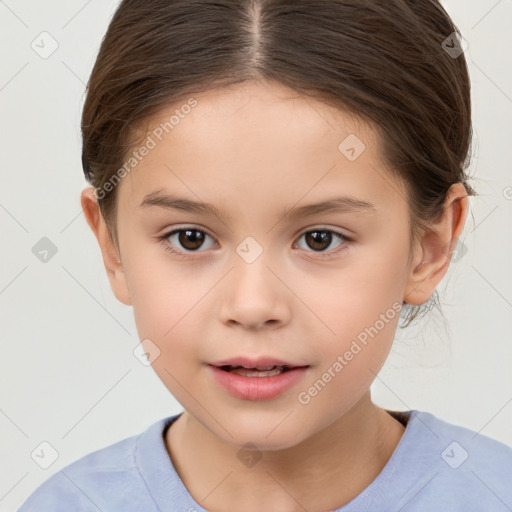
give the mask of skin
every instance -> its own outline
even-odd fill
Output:
[[[370,387],[391,349],[400,315],[395,314],[354,358],[307,405],[298,402],[298,393],[307,390],[342,355],[365,328],[371,326],[396,303],[421,304],[428,300],[447,271],[453,249],[464,226],[467,210],[467,195],[462,183],[451,186],[442,216],[410,247],[406,188],[386,169],[377,132],[352,116],[275,84],[247,83],[240,86],[196,95],[198,105],[117,185],[119,249],[111,238],[90,187],[82,191],[81,202],[86,219],[99,243],[112,290],[121,303],[132,306],[140,339],[150,338],[161,353],[151,364],[161,380],[186,411],[166,432],[165,443],[176,470],[194,499],[210,511],[246,510],[323,511],[343,506],[364,490],[384,468],[404,433],[404,426],[371,401]],[[234,398],[214,380],[206,363],[241,355],[266,355],[310,366],[300,383],[273,400],[256,401]],[[282,216],[283,209],[322,201],[343,193],[374,204],[378,213],[322,213],[293,220]],[[138,206],[146,194],[161,189],[189,199],[210,203],[229,212],[230,218]],[[191,226],[208,234],[195,253],[179,243],[177,234],[167,241],[186,254],[184,258],[166,252],[158,236]],[[332,229],[355,239],[349,242],[335,238],[316,249],[304,234],[317,228]],[[367,147],[355,161],[350,161],[337,149],[340,143],[353,132]],[[264,249],[261,255],[250,265],[236,253],[236,247],[249,235]],[[242,464],[236,453],[249,441],[255,445],[261,457],[251,468]],[[176,105],[150,120],[150,129],[168,118],[175,109]],[[321,257],[340,249],[332,258]]]

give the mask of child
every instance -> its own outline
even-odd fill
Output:
[[[113,292],[122,303],[132,306],[143,350],[161,380],[185,410],[152,424],[146,431],[84,456],[52,476],[26,500],[19,512],[109,511],[280,511],[512,511],[512,448],[478,433],[446,422],[423,410],[392,411],[373,405],[369,389],[389,354],[403,306],[409,309],[409,323],[433,296],[448,267],[467,215],[468,196],[475,195],[465,176],[471,140],[470,80],[457,28],[437,0],[154,0],[150,2],[123,0],[112,19],[91,75],[82,119],[84,172],[91,186],[80,196],[84,214],[98,241]]]

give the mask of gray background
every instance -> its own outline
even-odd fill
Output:
[[[138,433],[158,419],[182,411],[180,407],[150,368],[142,365],[132,352],[139,342],[131,308],[119,303],[111,292],[97,243],[81,212],[79,196],[86,183],[81,170],[80,118],[86,83],[106,28],[118,2],[105,0],[65,1],[0,0],[0,125],[2,150],[0,154],[0,220],[2,243],[0,274],[0,311],[2,354],[0,358],[0,511],[13,511],[42,482],[61,468],[85,454]],[[471,182],[482,196],[470,199],[470,211],[462,238],[461,250],[438,289],[448,326],[436,311],[414,328],[399,329],[390,357],[372,387],[376,404],[393,409],[420,409],[512,445],[512,170],[512,52],[512,0],[474,1],[452,0],[443,2],[465,37],[473,90],[474,158],[470,171],[477,179]],[[33,452],[40,453],[42,442],[50,443],[59,455],[45,470]],[[46,236],[58,251],[43,263],[32,250]],[[39,35],[46,30],[59,46],[53,54],[43,59],[39,52],[51,49],[51,37]]]

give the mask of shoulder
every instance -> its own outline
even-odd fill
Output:
[[[447,465],[453,468],[456,466],[460,467],[467,461],[472,467],[481,469],[501,467],[512,470],[512,447],[504,443],[478,432],[462,426],[445,421],[425,411],[417,411],[416,420],[422,423],[424,428],[428,429],[433,436],[437,437],[439,443],[447,443],[446,450],[442,452],[443,459],[450,463]],[[510,473],[506,476],[510,478]]]
[[[433,500],[442,501],[451,510],[462,510],[461,506],[465,506],[464,510],[479,510],[508,511],[512,510],[512,447],[468,428],[445,421],[428,412],[414,411],[411,417],[414,422],[416,436],[424,447],[423,452],[419,449],[418,454],[429,461],[430,470],[425,472],[425,482],[421,482],[428,490],[422,491]]]
[[[18,512],[39,512],[43,511],[62,512],[72,510],[76,512],[89,512],[103,510],[128,512],[137,509],[151,512],[155,509],[144,481],[141,477],[136,459],[138,442],[142,435],[159,428],[165,419],[157,422],[144,432],[127,438],[88,454],[59,470],[35,489],[18,510]]]

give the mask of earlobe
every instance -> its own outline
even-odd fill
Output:
[[[89,226],[93,232],[99,244],[104,264],[110,283],[113,293],[119,301],[126,305],[132,304],[127,284],[126,275],[117,249],[109,232],[99,207],[98,201],[94,193],[94,187],[89,187],[81,191],[81,204],[84,215]]]
[[[449,267],[453,251],[463,229],[466,218],[468,205],[467,193],[462,183],[456,183],[449,188],[443,211],[439,217],[429,228],[416,243],[414,250],[414,256],[411,261],[409,278],[404,293],[404,302],[413,305],[419,305],[425,303],[433,294],[437,286],[445,275]]]

